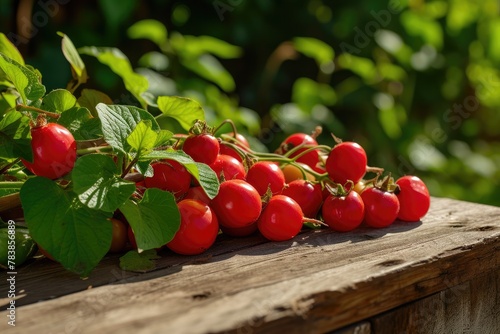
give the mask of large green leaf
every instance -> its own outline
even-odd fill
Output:
[[[113,212],[127,200],[134,192],[136,188],[134,182],[124,180],[119,176],[120,170],[110,156],[99,154],[90,154],[81,157],[77,160],[71,174],[73,185],[73,189],[82,203],[90,208],[101,210],[108,212]]]
[[[322,41],[315,38],[303,37],[297,37],[293,39],[293,44],[296,50],[309,57],[315,59],[318,65],[326,64],[333,61],[334,55],[334,49],[329,45]]]
[[[128,28],[127,33],[128,37],[134,39],[146,39],[150,40],[159,46],[160,48],[164,46],[167,41],[167,30],[164,24],[156,20],[152,19],[144,19],[133,24],[132,26]]]
[[[2,53],[8,57],[14,60],[20,64],[25,65],[24,59],[23,58],[19,51],[14,45],[7,37],[4,33],[0,33],[0,53]]]
[[[62,38],[61,45],[62,51],[67,61],[70,63],[73,77],[73,80],[69,83],[67,88],[72,92],[81,84],[86,83],[88,79],[88,77],[85,65],[74,45],[70,38],[63,33],[59,32],[58,33]]]
[[[196,58],[181,58],[182,65],[189,69],[200,76],[216,84],[225,91],[228,92],[235,90],[235,83],[233,78],[229,72],[225,69],[218,59],[213,56],[209,54],[204,54]]]
[[[4,71],[7,80],[11,82],[19,93],[25,105],[30,100],[37,100],[45,94],[45,86],[40,83],[39,78],[36,73],[27,67],[10,58],[5,55],[0,53],[0,68]]]
[[[92,89],[83,89],[80,96],[77,101],[81,107],[85,107],[91,112],[92,116],[97,117],[97,113],[96,108],[97,104],[101,103],[108,104],[113,104],[112,99],[106,94],[102,92]]]
[[[127,201],[119,208],[129,223],[133,231],[139,252],[151,249],[160,248],[170,241],[178,230],[180,225],[180,214],[173,194],[169,192],[154,188],[151,188],[146,190],[141,201],[137,203],[131,200]]]
[[[153,131],[151,121],[145,120],[138,123],[138,124],[132,132],[127,139],[128,143],[134,151],[139,153],[139,155],[149,153],[153,148],[166,144],[173,135],[174,134],[167,130]]]
[[[133,106],[113,105],[107,105],[100,102],[96,107],[96,109],[102,124],[102,129],[106,142],[118,151],[125,153],[130,153],[131,147],[127,140],[133,130],[137,127],[138,123],[144,120],[150,120],[153,131],[159,131],[160,129],[155,119],[151,114],[144,110]]]
[[[173,96],[160,96],[157,100],[158,107],[163,114],[158,117],[162,117],[167,116],[176,119],[185,130],[189,130],[193,124],[197,120],[204,120],[205,116],[204,111],[199,103],[191,99],[183,97]]]
[[[142,160],[152,160],[169,159],[174,160],[182,164],[201,185],[210,199],[214,198],[217,194],[219,190],[219,182],[216,173],[206,164],[196,162],[188,155],[182,151],[173,150],[172,148],[167,150],[159,151],[153,151],[146,155],[142,156]]]
[[[141,95],[148,90],[148,82],[146,78],[139,74],[134,72],[128,59],[118,48],[102,47],[93,47],[84,47],[79,49],[80,53],[96,57],[100,62],[108,66],[115,73],[123,79],[126,89],[144,106],[145,102]]]
[[[17,111],[8,111],[0,120],[0,158],[9,161],[14,160],[19,157],[22,157],[29,161],[32,161],[31,134],[30,136],[30,119]]]
[[[326,84],[319,83],[315,81],[308,78],[300,78],[295,81],[293,86],[292,101],[296,103],[305,111],[310,111],[317,105],[322,105],[331,106],[335,104],[337,100],[336,94],[334,90],[330,85]]]
[[[240,57],[242,54],[242,49],[223,40],[210,36],[201,36],[181,35],[176,33],[172,35],[171,42],[172,47],[184,58],[196,58],[204,54],[211,54],[220,58],[224,58],[228,59]]]
[[[61,113],[75,106],[77,100],[75,96],[70,92],[64,89],[55,89],[47,94],[43,99],[41,106],[42,109],[52,112],[56,112]]]
[[[76,140],[87,140],[96,139],[102,137],[101,126],[100,120],[97,118],[93,118],[88,109],[80,107],[74,107],[61,114],[61,115],[56,122],[66,127],[73,135]]]
[[[27,180],[21,189],[20,196],[26,223],[34,240],[44,249],[67,269],[85,277],[93,270],[109,250],[112,237],[112,223],[108,220],[113,214],[102,211],[90,209],[79,201],[76,194],[69,190],[64,190],[53,181],[42,177],[37,177]]]

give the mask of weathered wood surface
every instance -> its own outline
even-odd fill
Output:
[[[370,319],[370,333],[398,333],[425,334],[434,333],[438,334],[447,333],[471,334],[475,333],[488,334],[500,334],[500,269],[483,276],[474,278],[470,281],[454,286],[425,298],[405,305]]]
[[[362,228],[350,233],[341,234],[326,230],[304,232],[290,242],[268,243],[260,237],[221,240],[206,254],[193,257],[184,257],[165,252],[156,271],[144,274],[123,272],[118,268],[116,256],[106,259],[92,274],[88,280],[80,280],[47,260],[36,261],[18,271],[17,287],[24,290],[24,297],[18,300],[17,317],[16,328],[9,328],[9,333],[22,333],[38,331],[45,333],[106,333],[117,331],[124,333],[252,333],[262,332],[325,333],[379,315],[411,302],[463,284],[497,270],[500,263],[500,208],[433,197],[431,210],[422,223],[397,223],[385,229]],[[6,294],[2,290],[0,319],[5,319]],[[489,280],[483,284],[496,284],[496,304],[500,301],[498,282]],[[6,320],[0,322],[2,332],[6,325]],[[363,333],[366,326],[360,326]]]

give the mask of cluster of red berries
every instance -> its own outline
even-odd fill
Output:
[[[143,180],[146,188],[155,187],[172,192],[176,198],[181,217],[180,229],[166,246],[176,253],[190,255],[201,253],[212,246],[220,232],[233,236],[246,236],[258,232],[270,241],[282,241],[294,238],[307,223],[318,226],[327,225],[333,230],[341,232],[354,230],[364,222],[367,226],[378,228],[387,227],[398,219],[404,221],[418,221],[429,211],[430,197],[426,185],[417,176],[404,176],[396,181],[389,175],[378,181],[383,169],[367,167],[367,157],[363,148],[355,142],[339,142],[333,147],[318,145],[314,135],[299,133],[289,136],[273,154],[252,151],[246,138],[235,132],[216,136],[210,131],[199,131],[186,136],[180,136],[175,148],[183,151],[195,161],[207,164],[221,178],[218,195],[211,200],[183,165],[173,160],[163,160],[152,163],[154,175]],[[371,180],[363,180],[368,172],[376,172],[377,176]]]

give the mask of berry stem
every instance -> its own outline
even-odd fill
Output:
[[[24,109],[27,110],[42,114],[52,118],[57,119],[60,117],[60,114],[47,111],[35,107],[29,106],[22,104],[17,104],[15,109],[19,111]]]
[[[312,218],[303,217],[302,222],[305,223],[310,223],[316,225],[327,226],[329,226],[320,220]]]
[[[231,119],[226,119],[220,123],[213,131],[214,135],[217,131],[219,131],[222,126],[226,124],[228,124],[231,126],[233,134],[234,139],[237,140],[237,134],[238,134],[236,125],[235,124]]]
[[[2,174],[9,170],[11,167],[18,163],[18,162],[22,159],[18,158],[13,161],[14,162],[9,163],[1,168],[0,170],[0,174]]]

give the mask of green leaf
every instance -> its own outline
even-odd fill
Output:
[[[167,70],[170,62],[168,57],[164,54],[156,51],[152,51],[142,55],[140,59],[138,61],[139,66],[146,68],[151,68],[155,70],[156,71],[163,71]]]
[[[88,109],[79,107],[74,107],[61,114],[61,115],[56,122],[66,127],[73,135],[76,140],[87,140],[96,139],[102,137],[101,126],[100,120],[97,118],[93,118]]]
[[[204,120],[205,118],[204,111],[199,103],[191,99],[183,97],[173,96],[160,96],[157,100],[158,107],[162,113],[161,117],[167,116],[176,119],[185,130],[189,130],[193,124],[197,120]]]
[[[311,58],[315,59],[318,65],[323,65],[332,62],[334,57],[334,50],[331,46],[320,40],[315,38],[301,37],[297,37],[293,39],[293,44],[296,50],[301,53]]]
[[[73,189],[81,202],[90,208],[109,212],[113,212],[125,202],[135,191],[135,182],[127,181],[119,177],[120,171],[112,158],[106,155],[98,154],[90,154],[81,157],[76,161],[72,173]]]
[[[151,129],[151,121],[147,120],[139,122],[135,128],[129,136],[128,135],[127,141],[131,148],[137,152],[149,152],[154,148],[158,135],[156,132]]]
[[[41,106],[42,109],[48,111],[61,113],[75,106],[77,100],[75,96],[70,92],[64,89],[55,89],[47,94],[43,99]]]
[[[150,120],[154,131],[161,130],[153,116],[145,110],[132,106],[112,105],[108,106],[100,102],[96,107],[97,112],[102,124],[102,132],[107,143],[117,150],[124,153],[128,153],[131,148],[127,140],[132,132],[142,120]]]
[[[33,239],[67,269],[85,277],[95,268],[110,248],[112,236],[112,223],[108,220],[113,214],[91,209],[79,202],[76,194],[69,190],[64,190],[54,181],[41,177],[35,177],[27,180],[21,189],[20,194],[25,220]]]
[[[128,59],[118,48],[102,47],[93,47],[84,47],[79,49],[80,53],[96,57],[101,63],[107,65],[115,73],[123,79],[126,89],[144,106],[145,102],[141,95],[148,90],[148,82],[146,78],[139,74],[134,72]]]
[[[197,58],[181,58],[181,63],[187,68],[202,77],[216,84],[220,87],[227,92],[233,91],[235,88],[235,83],[233,78],[229,72],[225,69],[218,59],[213,56],[209,54],[204,54]]]
[[[130,251],[121,257],[120,258],[120,268],[123,270],[142,273],[154,270],[156,267],[154,260],[161,258],[161,257],[157,255],[156,250],[153,249],[145,251],[139,253],[135,250]]]
[[[141,157],[142,160],[152,160],[169,159],[174,160],[182,164],[189,172],[201,185],[210,199],[214,198],[217,194],[219,190],[219,184],[218,177],[214,171],[206,164],[196,162],[188,155],[182,151],[170,149],[162,151],[153,151],[148,154]]]
[[[206,164],[195,162],[198,172],[198,176],[193,174],[200,184],[209,198],[212,199],[216,196],[219,190],[219,184],[218,177],[214,171]]]
[[[335,104],[337,100],[336,94],[334,90],[330,85],[326,84],[319,83],[315,81],[308,78],[299,78],[294,82],[292,96],[292,101],[296,103],[305,111],[311,111],[313,107],[320,104],[328,106],[331,106]]]
[[[164,24],[156,20],[152,19],[146,19],[137,22],[127,29],[127,36],[132,39],[147,39],[151,41],[157,45],[161,48],[167,43],[167,30]]]
[[[38,75],[27,67],[8,57],[0,53],[0,68],[4,71],[7,80],[14,84],[15,88],[19,93],[24,103],[26,104],[28,100],[37,100],[45,94],[45,86],[40,83]]]
[[[211,54],[220,58],[231,59],[240,57],[242,54],[242,48],[231,44],[223,40],[210,36],[199,36],[183,35],[176,33],[172,35],[170,42],[173,48],[184,58],[197,58],[205,54]]]
[[[110,105],[114,103],[113,102],[110,97],[106,94],[97,90],[91,89],[83,89],[80,96],[77,101],[80,106],[85,107],[91,112],[92,116],[97,117],[97,113],[96,108],[97,104],[102,103]]]
[[[159,248],[170,242],[178,230],[180,225],[180,214],[173,194],[169,192],[154,188],[151,188],[146,190],[141,201],[137,203],[130,200],[121,205],[120,210],[128,221],[133,231],[139,252],[151,249]]]
[[[377,71],[376,67],[374,63],[371,59],[362,57],[355,56],[348,53],[344,53],[338,56],[338,62],[341,67],[349,70],[363,78],[365,82],[370,84],[377,81]]]
[[[30,118],[14,110],[6,113],[0,120],[0,158],[4,159],[11,162],[19,157],[21,157],[31,162],[33,158],[32,154],[30,128]]]
[[[414,36],[421,37],[425,44],[429,44],[433,46],[438,50],[442,47],[444,38],[443,35],[443,30],[439,22],[437,21],[421,15],[419,15],[411,11],[406,11],[401,14],[400,19],[402,24],[407,32],[410,36]]]
[[[161,130],[157,132],[157,136],[156,140],[154,144],[154,147],[158,147],[166,145],[173,136],[174,135],[171,131],[167,130]]]
[[[0,93],[0,116],[12,109],[16,106],[16,101],[19,95],[7,92],[2,92],[4,93]]]
[[[6,36],[4,33],[0,33],[0,53],[2,53],[8,57],[14,60],[20,64],[25,65],[24,59],[19,51],[14,45]]]
[[[87,82],[88,77],[85,65],[74,45],[70,38],[66,35],[64,33],[58,32],[58,35],[62,37],[61,45],[63,54],[68,62],[69,62],[72,70],[73,82],[68,83],[68,89],[73,92],[79,85]]]

